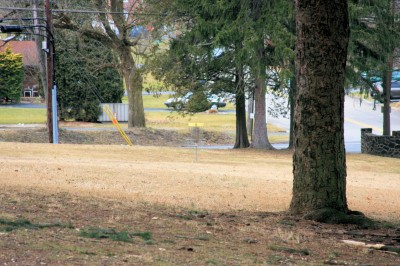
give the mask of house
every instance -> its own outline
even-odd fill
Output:
[[[25,74],[25,78],[23,82],[23,88],[21,88],[22,92],[21,93],[23,97],[38,97],[39,95],[38,89],[39,87],[38,73],[39,69],[39,56],[37,47],[35,41],[13,41],[5,42],[0,40],[0,52],[4,52],[6,47],[10,47],[13,53],[17,53],[22,55],[24,67]]]

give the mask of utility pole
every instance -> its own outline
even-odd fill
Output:
[[[33,22],[34,26],[38,25],[39,24],[38,20],[37,3],[38,0],[34,0],[33,3],[33,20],[34,18]],[[34,28],[35,39],[38,39],[39,32],[39,28],[37,27]]]
[[[40,81],[43,88],[44,96],[45,100],[46,99],[48,98],[47,93],[47,81],[46,54],[48,53],[44,53],[43,48],[42,39],[40,36],[40,31],[38,15],[38,0],[34,0],[33,2],[33,6],[34,30],[34,36],[37,48],[37,52],[39,57]],[[43,18],[43,13],[42,16]]]
[[[53,120],[52,103],[52,99],[53,75],[53,67],[54,69],[53,60],[54,53],[53,49],[53,45],[51,45],[52,39],[51,41],[52,31],[52,17],[50,4],[50,0],[46,0],[45,6],[45,10],[47,33],[47,52],[48,50],[47,57],[47,100],[46,98],[47,106],[47,124],[49,139],[49,143],[53,143]]]

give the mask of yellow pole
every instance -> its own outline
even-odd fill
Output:
[[[122,128],[118,121],[116,117],[112,112],[109,106],[104,104],[103,109],[110,119],[121,135],[130,147],[131,146],[133,145],[131,141]]]

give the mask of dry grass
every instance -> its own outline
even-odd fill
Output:
[[[48,191],[60,191],[80,195],[87,195],[124,200],[158,203],[173,206],[221,211],[244,209],[250,211],[283,211],[287,209],[290,201],[292,185],[291,153],[286,151],[229,150],[223,151],[199,151],[199,161],[195,162],[195,155],[192,149],[169,148],[165,147],[89,146],[7,143],[0,143],[2,152],[0,164],[2,171],[1,182],[3,186],[38,189]],[[398,159],[394,159],[363,155],[348,155],[348,197],[350,208],[364,212],[369,216],[393,220],[400,218],[400,166]]]
[[[0,263],[11,265],[232,265],[320,265],[325,264],[348,265],[399,265],[400,258],[397,254],[371,250],[367,248],[347,246],[340,241],[348,238],[363,241],[394,242],[399,232],[397,228],[385,228],[378,231],[364,230],[353,226],[335,225],[326,225],[303,221],[280,212],[287,210],[291,196],[292,180],[291,151],[229,150],[200,150],[197,163],[193,149],[115,145],[71,145],[0,143],[0,185],[3,191],[0,195],[0,221],[17,221],[22,218],[36,225],[55,225],[41,229],[17,228],[10,232],[0,232]],[[348,155],[348,196],[350,208],[365,212],[369,216],[386,220],[398,221],[400,217],[400,166],[398,159],[359,155]],[[95,228],[101,232],[150,232],[152,239],[145,241],[137,237],[125,242],[116,242],[109,239],[93,239],[82,237],[82,232]]]

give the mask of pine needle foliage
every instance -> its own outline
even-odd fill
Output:
[[[293,75],[288,67],[294,58],[294,34],[289,27],[293,22],[293,5],[291,1],[282,0],[258,1],[257,16],[254,12],[253,1],[247,0],[221,1],[204,0],[198,1],[172,0],[166,1],[155,1],[149,0],[148,5],[169,15],[161,21],[160,25],[168,24],[168,29],[175,29],[176,36],[169,40],[169,50],[163,54],[158,54],[149,68],[159,78],[163,79],[165,83],[170,84],[180,92],[184,93],[196,87],[201,80],[204,88],[214,91],[237,92],[235,77],[238,69],[242,68],[247,76],[246,81],[247,90],[251,89],[255,71],[249,71],[255,69],[273,69],[284,75],[283,81]],[[260,43],[266,55],[262,60],[259,55],[256,48]]]
[[[10,47],[6,47],[5,51],[0,53],[0,99],[7,98],[11,99],[17,102],[19,102],[21,95],[21,91],[23,83],[24,75],[23,63],[21,54],[13,53]]]
[[[100,103],[120,103],[124,92],[123,82],[119,73],[114,64],[115,60],[112,53],[99,42],[85,37],[80,37],[76,34],[72,32],[59,32],[59,38],[56,62],[56,77],[58,88],[58,98],[60,119],[90,122],[96,122],[100,113]]]
[[[348,78],[348,85],[356,86],[360,85],[371,89],[372,84],[377,78],[382,80],[385,72],[392,71],[391,67],[388,68],[388,58],[393,57],[396,62],[400,55],[398,51],[399,47],[398,39],[400,38],[400,18],[399,14],[400,10],[400,1],[394,0],[353,0],[349,2],[349,8],[351,32],[350,38],[348,64],[347,74]],[[364,79],[360,78],[364,72]]]

